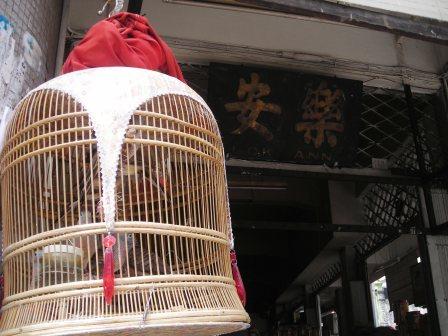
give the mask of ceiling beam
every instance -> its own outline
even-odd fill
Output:
[[[262,161],[252,161],[237,159],[228,159],[226,165],[228,174],[285,176],[294,177],[311,178],[361,182],[376,183],[389,183],[405,185],[420,185],[421,181],[418,176],[394,174],[391,170],[387,170],[368,168],[331,168],[327,166],[319,165],[307,165],[291,163],[270,162]]]
[[[213,62],[266,66],[293,71],[297,71],[319,75],[330,76],[363,81],[367,86],[403,90],[403,82],[410,85],[414,92],[429,94],[437,93],[441,87],[440,75],[435,73],[404,66],[389,66],[362,62],[322,55],[315,55],[286,50],[269,49],[235,45],[206,41],[166,36],[161,36],[175,53],[178,61],[190,64],[206,64]],[[71,38],[72,42],[81,40],[83,36]]]
[[[324,75],[363,81],[368,86],[403,90],[403,81],[412,86],[414,92],[425,93],[435,93],[441,88],[440,76],[435,73],[404,66],[394,66],[369,63],[342,58],[337,58],[326,55],[317,55],[288,50],[272,49],[190,39],[166,36],[162,36],[176,55],[178,61],[185,63],[207,64],[213,62],[234,64],[257,65],[264,67],[271,67],[293,71]]]
[[[334,232],[349,233],[380,233],[389,235],[404,234],[412,232],[413,234],[417,233],[414,228],[400,228],[389,226],[377,226],[354,224],[337,224],[323,223],[301,222],[272,221],[248,220],[242,220],[233,218],[232,226],[236,229],[263,230],[294,231]]]
[[[395,14],[376,11],[347,5],[343,5],[338,2],[332,2],[325,0],[208,0],[204,2],[222,3],[291,14],[313,17],[379,30],[414,38],[436,42],[443,44],[448,44],[448,23],[429,18],[412,16],[405,13]]]

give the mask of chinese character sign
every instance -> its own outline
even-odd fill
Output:
[[[217,118],[222,132],[227,154],[235,158],[279,161],[309,164],[325,164],[333,166],[352,166],[356,150],[362,85],[360,82],[319,76],[313,76],[282,71],[242,67],[217,64],[212,64],[210,68],[209,93],[209,103]]]
[[[275,114],[281,114],[281,108],[278,104],[266,103],[261,99],[264,97],[269,96],[271,90],[269,85],[265,83],[260,83],[260,75],[256,73],[251,73],[251,79],[250,83],[246,83],[245,79],[241,77],[237,93],[239,101],[225,104],[225,109],[229,112],[240,112],[236,118],[240,124],[232,133],[233,134],[240,135],[248,129],[251,128],[260,135],[267,141],[272,141],[274,136],[268,127],[258,122],[257,120],[262,112],[267,112]]]
[[[288,145],[285,150],[283,160],[307,164],[325,164],[331,166],[353,166],[357,147],[357,141],[360,115],[362,86],[361,82],[331,78],[317,76],[305,76],[297,85],[297,92],[300,92],[294,113],[294,129],[289,132]]]
[[[304,139],[307,144],[312,144],[315,148],[319,148],[326,142],[332,147],[336,147],[338,141],[336,133],[344,133],[344,124],[342,118],[343,114],[342,107],[343,109],[344,96],[343,91],[337,87],[333,89],[329,87],[325,80],[319,83],[318,89],[312,88],[308,89],[304,102],[299,108],[298,112],[302,120],[295,125],[295,130],[300,133],[304,133]]]
[[[291,74],[279,71],[218,64],[211,64],[210,69],[210,74],[208,94],[208,102],[218,121],[223,138],[226,154],[235,157],[256,160],[270,160],[277,161],[281,159],[281,147],[286,139],[283,133],[285,118],[284,106],[288,105],[288,100],[292,101],[293,92],[287,92],[283,89],[292,78]]]

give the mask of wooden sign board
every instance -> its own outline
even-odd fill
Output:
[[[243,159],[291,162],[306,164],[326,164],[330,166],[353,166],[356,152],[361,104],[362,86],[361,82],[342,79],[310,75],[276,70],[219,64],[211,64],[210,70],[208,102],[218,121],[223,136],[226,153],[231,157]]]

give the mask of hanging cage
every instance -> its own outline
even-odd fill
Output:
[[[84,70],[57,77],[32,91],[17,105],[6,126],[0,164],[3,237],[4,298],[0,322],[0,335],[59,335],[84,334],[217,335],[247,328],[249,320],[235,289],[229,254],[232,239],[222,143],[216,121],[204,101],[185,84],[174,78],[149,70],[116,67]],[[111,304],[105,302],[102,277],[104,254],[103,240],[110,231],[115,238],[113,271],[115,291]]]

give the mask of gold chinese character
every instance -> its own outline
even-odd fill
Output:
[[[344,125],[342,121],[342,109],[345,98],[342,90],[338,89],[333,90],[329,88],[326,81],[322,81],[317,89],[309,89],[301,108],[303,122],[300,122],[295,125],[295,130],[300,133],[304,131],[304,139],[307,144],[313,143],[315,148],[320,148],[326,139],[331,148],[337,146],[337,138],[335,133],[342,133],[344,130]]]
[[[250,128],[261,135],[265,140],[270,141],[273,139],[273,134],[268,128],[257,121],[261,112],[269,112],[275,114],[281,114],[281,107],[275,104],[267,103],[260,99],[269,95],[271,91],[270,86],[265,83],[260,83],[260,76],[256,73],[252,73],[250,83],[247,83],[242,77],[240,80],[239,87],[237,93],[238,98],[243,101],[229,103],[225,104],[225,109],[229,112],[241,112],[236,116],[240,126],[230,133],[240,135]]]

